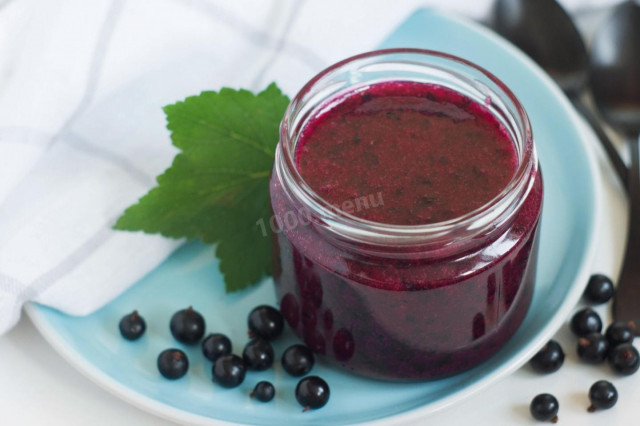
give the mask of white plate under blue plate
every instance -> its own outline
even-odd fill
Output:
[[[257,304],[275,302],[271,281],[266,280],[258,287],[239,294],[225,295],[212,248],[196,244],[186,244],[154,271],[106,307],[87,317],[70,317],[53,310],[34,305],[28,307],[29,314],[42,333],[68,361],[99,384],[137,406],[181,423],[207,424],[215,420],[240,423],[283,424],[353,423],[383,419],[405,420],[418,418],[466,397],[518,368],[558,329],[580,297],[589,272],[588,264],[593,252],[600,189],[595,161],[586,144],[595,138],[581,123],[558,88],[524,55],[491,33],[477,25],[433,11],[423,10],[415,13],[383,43],[381,47],[418,47],[440,50],[464,57],[492,71],[514,91],[530,115],[545,180],[545,193],[538,275],[532,307],[519,331],[497,355],[474,369],[447,379],[417,384],[397,384],[364,379],[324,365],[315,366],[314,372],[327,380],[332,390],[330,403],[320,410],[302,413],[294,398],[296,379],[286,376],[279,365],[267,372],[251,373],[239,388],[227,390],[210,383],[210,364],[201,355],[198,348],[186,348],[192,364],[188,375],[177,382],[162,379],[155,368],[158,352],[168,347],[181,347],[170,335],[168,321],[173,312],[190,305],[205,315],[208,331],[218,331],[230,335],[236,350],[246,343],[246,314]],[[136,308],[147,318],[148,332],[139,342],[127,342],[120,337],[117,327],[120,316]],[[267,404],[256,403],[247,396],[254,384],[262,379],[273,381],[277,389],[276,400]],[[294,338],[290,335],[276,346],[278,353]]]

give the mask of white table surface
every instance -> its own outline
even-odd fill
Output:
[[[45,342],[27,317],[23,317],[18,326],[0,339],[0,425],[137,425],[166,425],[173,424],[141,411],[98,387],[76,371]],[[546,376],[537,375],[527,367],[461,403],[443,410],[428,419],[430,425],[492,425],[537,424],[528,414],[528,405],[532,397],[541,392],[553,393],[560,402],[560,425],[635,425],[640,414],[640,374],[621,378],[612,374],[606,365],[594,367],[579,363],[575,351],[575,342],[566,325],[555,336],[563,345],[567,358],[563,367],[558,373]],[[624,195],[599,147],[593,147],[598,153],[605,189],[603,203],[605,211],[599,239],[600,243],[592,270],[618,277],[626,233],[627,214]],[[601,379],[612,380],[619,391],[619,403],[612,410],[590,414],[585,411],[588,404],[587,392],[592,383]],[[599,312],[610,322],[610,314],[607,307],[600,307]]]

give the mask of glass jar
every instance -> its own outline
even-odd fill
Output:
[[[451,375],[475,366],[499,350],[518,329],[529,307],[534,287],[538,243],[537,230],[542,207],[543,185],[528,117],[513,93],[493,75],[473,63],[444,53],[415,49],[391,49],[362,54],[340,62],[317,75],[293,99],[284,116],[270,186],[271,203],[274,215],[273,251],[274,277],[277,299],[287,322],[312,350],[350,371],[375,378],[397,380],[425,380]],[[474,211],[444,222],[413,226],[393,225],[368,221],[336,208],[324,200],[307,185],[296,169],[294,154],[298,137],[307,121],[346,93],[386,81],[424,82],[449,88],[485,106],[504,127],[513,141],[518,159],[517,170],[508,185],[492,200]]]

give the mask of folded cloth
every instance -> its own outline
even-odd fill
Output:
[[[479,17],[490,2],[457,0],[387,2],[383,0],[248,1],[182,0],[68,0],[60,2],[0,0],[0,75],[0,335],[17,323],[23,303],[34,301],[73,315],[85,315],[103,306],[163,261],[181,242],[156,236],[112,231],[112,225],[123,210],[154,186],[156,176],[169,166],[176,150],[172,147],[161,107],[204,90],[216,90],[223,86],[260,90],[274,79],[291,96],[320,69],[344,57],[371,49],[417,7],[439,3]],[[603,2],[574,0],[566,2],[571,7]]]

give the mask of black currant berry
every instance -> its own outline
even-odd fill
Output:
[[[603,335],[599,333],[591,333],[584,337],[579,338],[578,342],[577,351],[578,355],[581,360],[591,364],[597,364],[602,362],[606,359],[609,348],[609,344]]]
[[[262,305],[253,309],[250,313],[248,319],[248,325],[250,334],[261,337],[267,340],[273,340],[280,336],[283,330],[284,324],[284,320],[282,314],[276,309],[267,305]]]
[[[583,337],[591,333],[600,333],[602,330],[602,322],[598,314],[590,308],[586,308],[579,311],[572,317],[571,324],[571,329],[576,336]]]
[[[312,409],[322,408],[328,401],[330,396],[330,390],[328,385],[324,380],[317,376],[309,376],[301,379],[296,388],[295,393],[296,398],[300,405],[304,407],[303,412]]]
[[[284,370],[292,376],[297,377],[307,374],[312,368],[315,362],[315,358],[313,353],[307,346],[299,344],[295,344],[286,349],[282,356],[281,361]]]
[[[530,360],[530,364],[535,371],[541,373],[551,373],[557,371],[563,364],[565,357],[565,355],[559,343],[553,340],[551,340]]]
[[[262,381],[257,383],[253,391],[251,392],[250,397],[258,400],[262,402],[269,402],[274,398],[275,394],[275,388],[272,383],[266,381]]]
[[[125,315],[121,320],[119,324],[119,329],[122,336],[126,339],[131,341],[136,340],[141,337],[144,333],[146,329],[146,324],[144,319],[138,313],[135,309],[131,314]]]
[[[609,343],[612,348],[621,344],[632,343],[635,336],[635,324],[632,322],[626,323],[622,321],[617,321],[613,323],[606,329],[605,336]]]
[[[244,380],[246,372],[246,367],[242,358],[232,354],[219,357],[215,362],[212,369],[213,380],[222,386],[228,388],[238,387]]]
[[[550,421],[555,424],[558,420],[559,403],[553,395],[545,393],[537,395],[532,401],[530,405],[530,412],[535,419],[541,421]]]
[[[189,362],[186,354],[182,351],[178,349],[167,349],[160,353],[157,360],[157,367],[162,376],[168,379],[174,380],[182,377],[187,373],[189,366]]]
[[[231,342],[229,338],[223,334],[215,333],[216,334],[211,334],[204,339],[202,343],[202,350],[204,357],[211,361],[214,361],[221,356],[227,355],[232,352],[232,346]]]
[[[247,369],[260,371],[268,369],[272,366],[274,359],[274,352],[270,343],[264,339],[259,337],[250,341],[245,347],[243,351],[243,359]]]
[[[175,339],[184,344],[195,344],[203,337],[205,330],[205,321],[201,314],[189,307],[188,309],[182,310],[175,313],[172,317],[170,323],[171,332]]]
[[[613,370],[618,373],[624,375],[630,375],[635,373],[640,366],[640,356],[636,348],[630,344],[623,344],[615,347],[610,350],[608,356],[609,363]]]
[[[612,280],[607,276],[599,274],[596,274],[591,276],[584,293],[584,298],[589,302],[595,304],[602,304],[608,302],[612,297],[614,293],[614,288]]]
[[[593,412],[597,409],[608,409],[613,407],[616,403],[618,399],[618,393],[613,384],[607,381],[601,380],[592,385],[589,391],[589,397],[591,404],[587,411]]]

